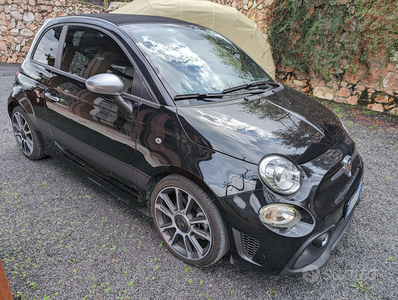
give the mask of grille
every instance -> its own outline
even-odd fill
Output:
[[[260,246],[260,242],[255,238],[245,233],[243,233],[241,234],[242,238],[242,241],[243,251],[246,256],[251,259],[254,257]]]

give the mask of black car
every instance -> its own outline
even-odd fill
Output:
[[[15,81],[8,103],[8,109],[17,143],[26,157],[35,160],[51,155],[72,163],[95,182],[152,218],[159,234],[172,253],[191,265],[206,266],[214,263],[230,251],[231,263],[273,274],[294,274],[316,269],[324,265],[350,222],[361,191],[363,172],[363,164],[353,142],[336,116],[319,103],[274,81],[257,63],[234,44],[216,32],[194,24],[168,18],[132,15],[97,14],[56,18],[45,23],[37,35]]]

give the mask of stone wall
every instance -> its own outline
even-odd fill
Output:
[[[398,61],[387,63],[380,53],[374,60],[370,62],[370,70],[363,65],[356,70],[350,69],[344,71],[339,69],[335,74],[331,74],[327,83],[312,72],[309,74],[304,74],[290,67],[277,66],[277,79],[287,85],[307,94],[313,95],[319,98],[331,100],[341,103],[345,103],[353,105],[361,105],[365,106],[369,109],[380,112],[387,112],[398,116]]]
[[[273,0],[210,0],[210,1],[221,4],[231,6],[235,8],[242,13],[251,20],[256,23],[259,28],[265,33],[266,25],[264,21],[265,13],[265,8],[273,2]]]
[[[54,1],[42,0],[0,0],[0,61],[8,63],[20,63],[23,61],[36,33],[43,23],[44,19],[53,18],[59,16],[92,13],[103,12],[104,8],[72,0],[58,0]]]
[[[385,54],[382,50],[369,63],[369,69],[362,65],[356,70],[351,69],[345,70],[343,67],[330,76],[326,82],[311,72],[307,74],[302,73],[291,67],[287,67],[278,65],[276,72],[276,79],[288,86],[307,94],[313,95],[319,98],[331,100],[342,103],[346,103],[354,105],[362,105],[374,111],[387,112],[398,115],[398,52],[395,60],[389,63],[386,62]],[[253,21],[255,21],[260,29],[265,32],[266,25],[264,19],[266,6],[272,2],[272,0],[211,0],[214,2],[235,7]]]

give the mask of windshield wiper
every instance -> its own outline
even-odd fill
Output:
[[[220,93],[208,93],[204,92],[191,94],[181,94],[174,96],[174,100],[176,101],[180,100],[195,99],[211,102],[218,101],[214,99],[222,98],[228,93],[239,90],[244,89],[248,89],[254,87],[266,85],[268,87],[264,89],[258,88],[249,91],[250,94],[258,94],[263,93],[267,90],[272,88],[276,88],[281,87],[280,83],[269,81],[262,81],[258,82],[250,83],[234,87],[225,89]]]
[[[220,98],[224,97],[224,94],[220,93],[196,93],[194,94],[183,94],[174,96],[174,100],[176,101],[180,100],[193,99],[200,99],[204,101],[216,101],[209,98]]]
[[[264,85],[270,86],[267,89],[274,87],[279,87],[281,86],[279,83],[270,81],[261,81],[259,82],[250,83],[246,84],[237,86],[231,88],[225,89],[222,92],[223,94],[239,90],[244,89],[248,89],[252,87]],[[255,90],[256,92],[260,90]],[[265,91],[260,91],[263,92]]]

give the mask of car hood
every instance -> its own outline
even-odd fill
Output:
[[[257,164],[263,156],[273,153],[282,154],[301,164],[313,159],[326,151],[340,138],[344,131],[338,118],[328,109],[314,100],[290,88],[286,88],[273,95],[261,97],[256,100],[235,100],[212,103],[207,103],[203,105],[179,106],[177,112],[181,123],[188,137],[198,144],[236,158]]]

